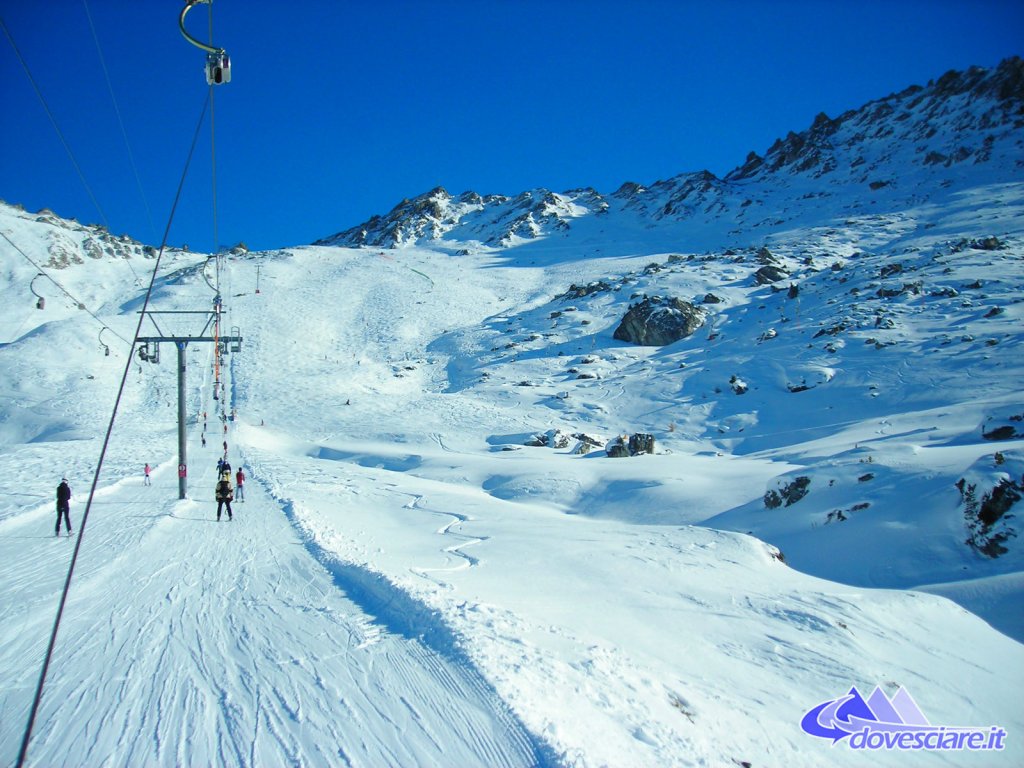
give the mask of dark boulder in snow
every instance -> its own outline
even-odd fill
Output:
[[[1021,500],[1021,489],[1013,482],[1004,478],[994,487],[990,493],[983,496],[982,502],[977,516],[983,524],[991,526],[1004,516],[1015,503]]]
[[[532,435],[534,436],[524,444],[533,447],[550,447],[558,449],[562,449],[568,447],[570,440],[570,436],[557,429],[550,429],[544,433]]]
[[[575,455],[584,455],[588,453],[593,449],[601,446],[604,442],[602,439],[582,433],[574,433],[573,437],[575,437],[578,441],[572,452]]]
[[[705,312],[687,301],[675,298],[649,297],[635,305],[631,306],[613,335],[615,339],[643,346],[663,346],[689,336],[704,324]]]
[[[634,456],[642,454],[654,454],[654,436],[646,433],[635,433],[627,439],[623,436],[619,436],[610,441],[606,447],[607,456],[613,458]]]
[[[1020,426],[1024,423],[1024,413],[1016,414],[1017,413],[1007,416],[1001,415],[995,419],[996,425],[983,424],[981,429],[983,438],[987,440],[996,441],[1019,439],[1024,436],[1024,427]]]
[[[606,447],[606,452],[607,456],[612,458],[627,457],[630,455],[626,444],[621,436],[613,439]]]
[[[641,453],[654,454],[654,439],[653,435],[644,433],[637,433],[629,437],[628,447],[631,455],[637,455]]]
[[[990,491],[982,493],[979,501],[977,483],[971,483],[962,477],[956,484],[964,502],[964,515],[968,533],[967,544],[979,552],[991,558],[996,558],[1009,552],[1008,543],[1019,535],[1015,515],[1009,513],[1012,507],[1021,500],[1024,493],[1024,480],[1019,484],[1004,475],[993,482],[991,477],[981,481],[992,483]],[[997,465],[1006,461],[997,459]]]
[[[788,507],[798,502],[808,494],[811,480],[808,476],[797,476],[792,482],[781,485],[778,489],[770,489],[764,496],[763,500],[765,508],[772,509],[780,508],[784,504]]]
[[[591,282],[586,285],[580,286],[573,283],[567,291],[555,297],[555,300],[580,299],[596,293],[612,291],[613,287],[608,282],[601,280]]]
[[[758,269],[755,273],[754,277],[756,285],[764,285],[774,283],[786,278],[790,275],[786,270],[778,266],[772,265],[767,265]]]

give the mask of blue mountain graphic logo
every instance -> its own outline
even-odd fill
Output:
[[[800,723],[802,731],[810,735],[831,740],[833,746],[846,738],[851,749],[948,750],[1003,750],[1006,731],[998,726],[991,726],[986,728],[932,725],[907,690],[901,686],[891,698],[877,686],[866,699],[854,685],[846,695],[820,703],[805,714]]]
[[[891,699],[877,686],[866,701],[854,685],[847,695],[834,700],[826,701],[807,712],[801,722],[801,728],[810,735],[831,738],[834,743],[870,725],[873,730],[904,729],[915,726],[932,727],[907,690],[901,687]]]

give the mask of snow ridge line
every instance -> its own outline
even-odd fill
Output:
[[[484,699],[490,701],[496,718],[504,723],[509,734],[519,740],[524,752],[530,753],[533,768],[557,768],[562,765],[553,747],[531,732],[464,651],[457,636],[439,614],[379,573],[359,565],[342,561],[317,543],[315,535],[299,518],[292,500],[282,498],[267,487],[268,494],[275,499],[298,535],[304,547],[330,574],[336,586],[353,602],[377,620],[385,630],[414,642],[463,672],[462,682],[466,682]]]

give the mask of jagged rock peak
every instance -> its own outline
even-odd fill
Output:
[[[985,151],[963,150],[954,137],[966,128],[984,128],[996,140],[997,129],[1018,130],[1024,125],[1024,60],[1012,56],[991,69],[972,67],[964,71],[950,71],[923,87],[915,85],[830,119],[824,112],[817,115],[808,129],[800,133],[792,132],[774,142],[763,157],[752,151],[744,163],[726,175],[725,181],[733,182],[785,171],[792,173],[810,172],[817,178],[846,165],[856,167],[866,162],[859,149],[872,140],[884,139],[891,145],[914,142],[918,147],[942,142],[948,151],[927,147],[921,157],[928,157],[928,149],[932,150],[930,163],[962,162],[970,157],[976,162],[986,160]],[[941,120],[956,110],[957,99],[973,105],[954,120]]]
[[[467,192],[455,199],[444,187],[439,186],[411,199],[406,198],[399,203],[385,216],[375,215],[362,224],[318,241],[315,245],[367,245],[379,247],[390,247],[422,239],[436,239],[453,227],[467,210],[481,207],[488,201],[476,193]]]
[[[646,191],[646,188],[636,182],[626,181],[611,195],[616,198],[632,198]]]
[[[928,83],[940,94],[950,96],[970,92],[982,96],[990,96],[1001,101],[1024,101],[1024,61],[1017,55],[1003,60],[998,66],[991,70],[974,66],[962,72],[951,69],[936,81]]]
[[[389,216],[399,213],[404,214],[422,214],[440,218],[443,214],[443,206],[453,198],[443,187],[439,186],[412,199],[404,199],[392,209]]]
[[[544,189],[527,190],[512,198],[500,195],[483,196],[471,190],[453,198],[442,186],[411,199],[405,199],[384,216],[375,216],[361,225],[316,242],[315,245],[331,245],[391,247],[423,240],[437,240],[458,228],[460,237],[498,247],[505,247],[518,241],[532,239],[547,233],[568,229],[572,219],[589,214],[602,214],[608,206],[604,198],[591,188],[583,188],[563,193],[557,193]]]

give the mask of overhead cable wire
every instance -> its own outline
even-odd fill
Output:
[[[67,153],[89,197],[96,208],[105,227],[109,230],[109,223],[78,162],[68,142],[60,128],[37,82],[32,74],[13,37],[2,17],[0,17],[0,23],[6,36],[25,72],[51,123]]]
[[[87,0],[82,0],[97,52],[104,74],[108,90],[121,131],[127,152],[129,160],[146,213],[151,235],[156,233],[157,229],[154,222],[152,211],[145,193],[126,129],[113,87],[109,72]]]
[[[211,82],[209,86],[210,93],[211,153],[212,185],[212,207],[214,240],[213,247],[214,253],[219,253],[221,249],[220,245],[218,227],[217,173],[216,154],[215,104],[214,95],[215,84]],[[208,12],[209,22],[209,33],[210,45],[213,46],[213,22],[212,3],[210,3]],[[218,263],[218,276],[217,289],[219,292],[219,260]]]
[[[67,600],[74,571],[76,565],[100,475],[118,411],[132,363],[132,355],[129,354],[123,373],[95,472],[62,592],[35,694],[16,764],[16,768],[23,768],[40,703],[47,674],[52,659],[61,620]],[[161,259],[164,253],[172,224],[210,100],[207,95],[196,128],[169,216],[161,244],[150,278],[132,343],[133,348],[138,339],[155,283]]]
[[[220,380],[221,351],[220,339],[221,333],[221,312],[222,304],[220,300],[221,292],[220,280],[222,261],[219,232],[217,182],[216,143],[215,98],[215,83],[210,81],[209,86],[211,145],[212,215],[213,231],[213,251],[215,255],[215,291],[217,295],[214,322],[214,358],[215,388]],[[208,24],[209,44],[213,48],[213,11],[211,2],[208,7]]]
[[[68,298],[80,309],[84,311],[103,326],[108,328],[115,335],[131,347],[132,342],[122,336],[112,329],[109,328],[106,323],[97,316],[57,281],[29,256],[14,242],[4,232],[0,231],[0,235],[34,267],[38,270],[39,274],[47,279],[52,283]]]

